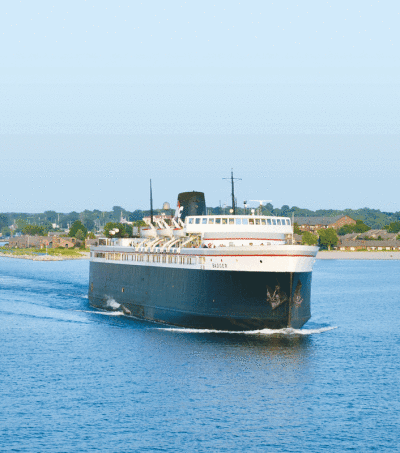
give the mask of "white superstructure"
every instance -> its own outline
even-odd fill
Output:
[[[318,249],[318,247],[293,244],[293,228],[290,218],[265,216],[206,215],[208,216],[186,216],[185,222],[173,220],[169,223],[163,219],[156,219],[158,228],[150,224],[147,228],[142,230],[140,238],[118,239],[102,239],[103,245],[92,249],[90,258],[94,261],[121,263],[128,265],[174,267],[207,270],[217,270],[269,272],[311,272]]]

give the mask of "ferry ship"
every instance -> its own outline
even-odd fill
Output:
[[[161,217],[152,222],[148,221],[148,227],[141,230],[141,236],[137,238],[104,238],[99,246],[91,249],[89,284],[89,299],[92,306],[104,309],[118,309],[131,316],[154,322],[189,328],[234,331],[291,328],[301,328],[311,316],[310,305],[312,270],[318,248],[314,246],[295,245],[293,239],[293,226],[290,218],[258,215],[206,215],[204,194],[200,192],[179,193],[177,216],[169,221]]]

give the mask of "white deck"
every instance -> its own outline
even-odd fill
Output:
[[[319,248],[292,244],[293,227],[289,218],[283,217],[249,216],[190,216],[186,217],[184,225],[180,230],[183,235],[169,237],[165,235],[168,225],[160,224],[158,230],[150,225],[145,237],[128,239],[107,239],[107,245],[92,248],[92,261],[131,265],[188,268],[205,270],[269,272],[311,272],[318,249]],[[149,229],[153,231],[153,235],[148,235]]]
[[[284,217],[250,216],[223,216],[188,216],[185,220],[185,226],[187,234],[195,233],[203,235],[209,233],[222,233],[226,234],[233,233],[262,233],[266,234],[277,233],[283,235],[292,233],[291,219]]]

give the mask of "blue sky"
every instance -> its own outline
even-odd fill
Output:
[[[159,1],[8,1],[0,9],[0,147],[1,153],[0,212],[13,211],[38,212],[49,208],[62,212],[86,209],[110,209],[116,204],[130,210],[148,207],[148,181],[152,177],[155,207],[166,201],[175,204],[178,191],[204,190],[209,207],[230,202],[229,184],[221,178],[229,177],[231,168],[240,180],[236,188],[239,205],[246,199],[270,199],[275,206],[286,204],[314,209],[371,207],[389,211],[400,211],[398,195],[400,162],[400,77],[399,65],[400,3],[385,1],[210,1],[163,2]]]

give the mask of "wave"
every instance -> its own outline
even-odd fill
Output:
[[[109,316],[124,316],[124,313],[121,311],[101,311],[83,310],[75,310],[77,311],[85,313],[98,314]]]
[[[338,328],[338,326],[334,326],[330,327],[326,327],[314,329],[295,329],[291,328],[275,329],[267,329],[248,331],[227,331],[223,330],[203,329],[181,328],[161,328],[161,330],[183,333],[197,333],[206,334],[210,333],[217,334],[234,334],[257,335],[306,335],[319,334],[333,330]]]

